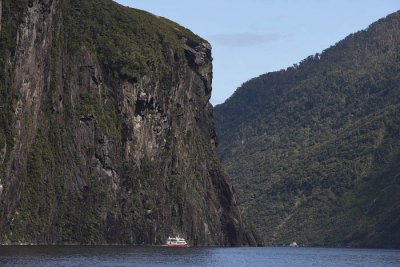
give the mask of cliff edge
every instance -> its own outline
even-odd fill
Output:
[[[223,172],[214,152],[215,136],[210,103],[212,72],[211,45],[186,29],[166,19],[141,11],[123,7],[109,0],[1,0],[0,91],[0,167],[0,242],[4,244],[22,243],[45,244],[161,244],[169,234],[182,234],[192,245],[242,245],[255,244],[252,235],[246,233],[229,179]]]

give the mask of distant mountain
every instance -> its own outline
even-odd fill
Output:
[[[373,24],[365,30],[352,34],[320,54],[308,57],[299,64],[277,72],[264,74],[245,83],[223,104],[216,106],[214,110],[219,144],[218,155],[228,172],[234,179],[245,215],[263,235],[267,244],[288,244],[293,241],[303,245],[385,247],[400,248],[400,11]]]

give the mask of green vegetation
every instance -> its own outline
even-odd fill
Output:
[[[68,152],[68,146],[72,143],[72,138],[68,132],[60,125],[54,123],[49,129],[47,136],[43,132],[39,132],[32,146],[28,156],[27,169],[27,176],[21,189],[20,193],[20,200],[16,212],[12,221],[11,230],[12,234],[9,237],[11,241],[23,241],[36,240],[39,242],[52,242],[48,239],[51,234],[50,230],[53,222],[58,213],[67,208],[63,205],[73,200],[65,189],[66,183],[63,167],[64,162],[66,158],[64,154]]]
[[[49,169],[51,170],[54,165],[54,157],[52,149],[47,140],[40,135],[38,135],[28,159],[27,173],[28,177],[26,184],[24,186],[24,190],[21,194],[21,200],[20,205],[16,219],[14,222],[12,239],[21,240],[21,237],[28,240],[39,237],[48,230],[50,221],[48,220],[54,211],[55,191],[51,180],[46,174]]]
[[[94,123],[98,123],[97,127],[107,136],[116,140],[121,140],[121,122],[118,118],[115,110],[113,111],[108,111],[103,108],[96,98],[90,94],[86,93],[82,93],[79,97],[79,104],[77,108],[77,113],[83,116],[93,116]]]
[[[397,12],[373,24],[366,30],[351,35],[320,54],[308,57],[299,64],[284,70],[262,75],[243,84],[229,100],[214,109],[219,140],[218,154],[230,175],[234,178],[247,219],[255,224],[268,244],[288,244],[293,241],[307,245],[400,247],[400,205],[399,183],[400,129],[400,64],[399,57],[400,31],[400,13]]]
[[[68,42],[68,50],[72,52],[77,51],[86,46],[96,54],[98,59],[108,76],[108,82],[112,85],[121,78],[136,81],[150,70],[156,66],[160,68],[160,74],[171,69],[170,63],[177,59],[179,64],[185,61],[181,40],[177,37],[184,37],[201,42],[200,38],[182,27],[166,19],[157,17],[146,12],[127,8],[108,0],[90,1],[72,0],[64,2],[66,14],[64,19],[66,27],[66,38]]]

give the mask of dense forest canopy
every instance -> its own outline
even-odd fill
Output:
[[[293,241],[306,245],[390,247],[400,247],[400,38],[400,11],[373,24],[365,30],[352,34],[320,54],[316,54],[285,70],[265,74],[246,82],[223,104],[216,106],[214,110],[219,145],[218,154],[225,167],[234,179],[246,217],[253,223],[264,236],[265,241],[270,244],[287,244]]]

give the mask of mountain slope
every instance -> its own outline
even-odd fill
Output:
[[[228,176],[221,169],[214,151],[215,135],[209,102],[212,76],[211,47],[207,42],[186,29],[168,20],[137,10],[123,7],[109,0],[1,0],[0,68],[0,126],[0,243],[64,244],[68,243],[91,244],[116,243],[143,244],[161,244],[169,234],[182,234],[192,245],[244,245],[255,241],[245,231]]]
[[[287,244],[293,241],[306,245],[400,247],[400,178],[399,174],[400,154],[400,13],[397,12],[373,24],[366,30],[353,34],[321,53],[307,58],[299,64],[284,70],[266,74],[245,83],[223,104],[214,108],[219,146],[217,152],[228,173],[233,177],[247,218],[263,233],[265,241],[270,244]]]

